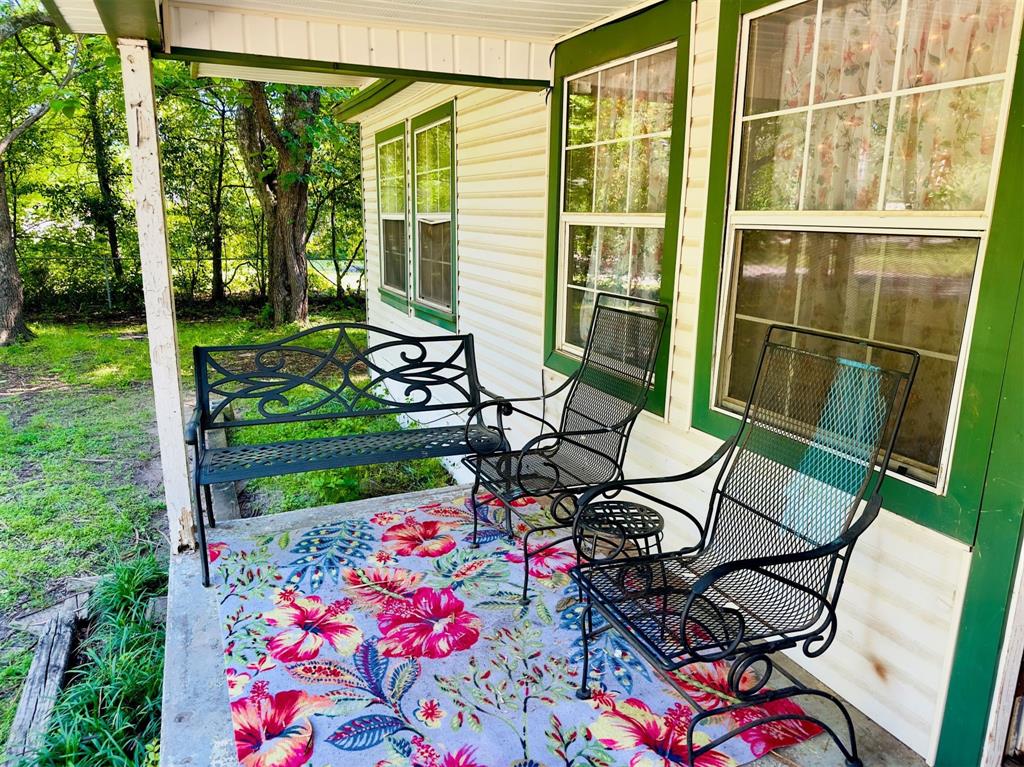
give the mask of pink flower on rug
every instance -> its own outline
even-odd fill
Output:
[[[438,701],[433,698],[427,698],[418,700],[418,706],[414,714],[417,719],[428,727],[434,729],[440,727],[442,721],[447,714],[441,707]]]
[[[446,754],[441,763],[441,767],[484,767],[474,760],[474,756],[476,749],[471,746],[462,746],[457,752]]]
[[[428,587],[421,587],[415,593],[411,601],[393,602],[378,617],[378,625],[383,636],[378,643],[378,650],[387,657],[425,657],[435,659],[447,657],[455,652],[467,649],[477,642],[482,626],[479,616],[464,610],[464,604],[450,588],[435,590]]]
[[[351,601],[336,601],[326,606],[319,597],[285,595],[281,591],[275,600],[276,608],[264,614],[263,619],[271,626],[286,628],[267,641],[268,652],[275,660],[286,663],[310,660],[317,657],[324,642],[328,642],[340,655],[347,656],[352,655],[364,636],[347,612]]]
[[[333,704],[326,698],[296,690],[279,692],[270,696],[265,682],[256,682],[250,696],[231,703],[231,708],[238,760],[243,767],[299,767],[306,764],[313,752],[313,728],[309,718],[313,714],[325,711]]]
[[[802,719],[785,719],[771,722],[757,726],[743,732],[740,737],[748,744],[754,757],[760,758],[771,751],[801,742],[823,732],[819,726]],[[804,713],[799,705],[788,699],[781,699],[750,708],[737,710],[730,715],[740,725],[768,716],[791,715],[800,715]]]
[[[393,601],[406,601],[413,595],[424,575],[402,568],[367,567],[363,568],[345,568],[341,574],[341,579],[347,586],[347,590],[356,605],[373,613],[385,608]]]
[[[260,655],[256,661],[247,664],[247,668],[257,673],[260,673],[268,671],[276,667],[276,663],[271,660],[268,655]]]
[[[380,511],[371,516],[369,521],[373,524],[380,526],[386,526],[394,524],[402,519],[402,515],[400,513],[393,511]]]
[[[226,668],[226,674],[227,684],[230,697],[235,697],[241,694],[252,678],[251,674],[240,672],[234,668]]]
[[[545,543],[530,547],[529,570],[531,577],[542,579],[550,579],[555,572],[567,572],[576,565],[576,556],[569,551],[556,547],[539,550]],[[524,560],[522,551],[519,547],[506,553],[505,557],[507,561],[521,564]]]
[[[676,704],[663,716],[654,713],[647,704],[636,698],[628,698],[620,702],[610,692],[594,696],[592,701],[601,712],[600,718],[589,727],[591,735],[608,748],[615,750],[643,749],[632,756],[628,767],[667,767],[688,763],[689,753],[687,748],[686,729],[691,712],[680,704]],[[697,767],[734,767],[736,761],[722,752],[712,750],[696,759]],[[699,747],[711,741],[709,736],[698,730],[694,735],[694,744]]]
[[[456,540],[446,533],[458,525],[432,520],[420,522],[410,517],[403,522],[387,529],[381,539],[384,546],[401,556],[440,557],[456,547]]]
[[[207,545],[208,559],[209,563],[211,564],[217,561],[223,553],[229,550],[228,543],[218,542],[216,543],[211,543]]]

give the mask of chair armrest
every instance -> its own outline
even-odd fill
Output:
[[[661,484],[672,484],[688,480],[703,474],[719,462],[731,450],[737,439],[735,435],[720,446],[710,457],[697,467],[678,474],[665,477],[653,477],[630,479],[622,479],[595,486],[582,495],[579,502],[579,507],[583,508],[600,496],[605,496],[623,491],[633,491],[650,499],[655,499],[650,494],[634,490],[634,487]]]
[[[185,443],[196,447],[199,443],[199,437],[201,429],[201,420],[202,410],[200,406],[196,405],[189,420],[185,425],[184,432]]]
[[[775,566],[804,562],[833,555],[853,545],[878,515],[883,498],[876,492],[868,501],[864,511],[850,527],[831,542],[800,552],[738,560],[718,565],[703,576],[695,583],[692,590],[695,595],[702,593],[712,586],[714,582],[732,573],[742,570],[751,570],[785,580],[776,574],[765,572],[765,568]]]

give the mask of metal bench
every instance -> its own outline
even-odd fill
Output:
[[[582,495],[573,537],[583,563],[571,572],[586,605],[580,621],[584,653],[579,698],[589,698],[587,643],[604,630],[615,630],[682,692],[695,709],[687,729],[686,751],[690,766],[714,747],[750,728],[791,719],[803,719],[823,728],[835,741],[850,765],[860,765],[852,722],[842,702],[828,692],[805,687],[770,660],[773,653],[799,647],[809,658],[822,654],[836,637],[836,607],[854,545],[876,516],[882,503],[880,492],[919,359],[916,351],[775,325],[768,332],[739,431],[701,466],[674,477],[615,481]],[[695,529],[697,543],[673,552],[634,556],[630,504],[643,520],[656,512],[676,512]],[[674,678],[688,664],[721,660],[729,662],[728,684],[736,702],[715,708],[701,707]],[[677,504],[678,484],[709,472],[720,463],[706,518],[702,520]],[[828,724],[804,712],[771,708],[775,701],[809,695],[833,703],[841,713],[846,742]],[[714,716],[744,710],[739,727],[694,747],[694,731]],[[775,669],[786,679],[782,687],[771,689],[766,685]]]
[[[210,486],[219,483],[327,469],[437,457],[486,454],[507,446],[501,432],[488,427],[477,414],[456,425],[428,425],[459,410],[475,411],[484,396],[494,397],[479,384],[472,335],[410,337],[361,323],[338,323],[316,327],[278,341],[261,344],[194,347],[196,406],[186,429],[186,442],[194,448],[193,481],[204,585],[210,585],[204,525],[215,527]],[[426,424],[405,429],[280,441],[257,439],[224,447],[208,447],[206,435],[213,430],[271,427],[275,425],[387,416],[430,417]],[[230,421],[223,417],[229,410],[234,414]]]

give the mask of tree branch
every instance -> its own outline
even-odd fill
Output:
[[[20,137],[50,110],[50,102],[46,101],[32,109],[19,125],[12,129],[0,142],[0,158],[4,155],[14,141]],[[65,87],[75,75],[80,48],[80,44],[74,51],[66,73],[58,85],[59,89]]]
[[[27,28],[35,26],[45,26],[54,27],[55,23],[44,11],[33,11],[0,19],[0,45]]]

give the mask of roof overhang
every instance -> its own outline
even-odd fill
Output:
[[[148,40],[156,55],[191,62],[196,76],[227,77],[312,85],[333,85],[366,89],[366,96],[358,103],[369,104],[416,81],[525,90],[542,90],[550,85],[552,54],[555,44],[584,30],[630,14],[661,0],[472,0],[361,0],[205,0],[44,0],[49,11],[69,32]]]

